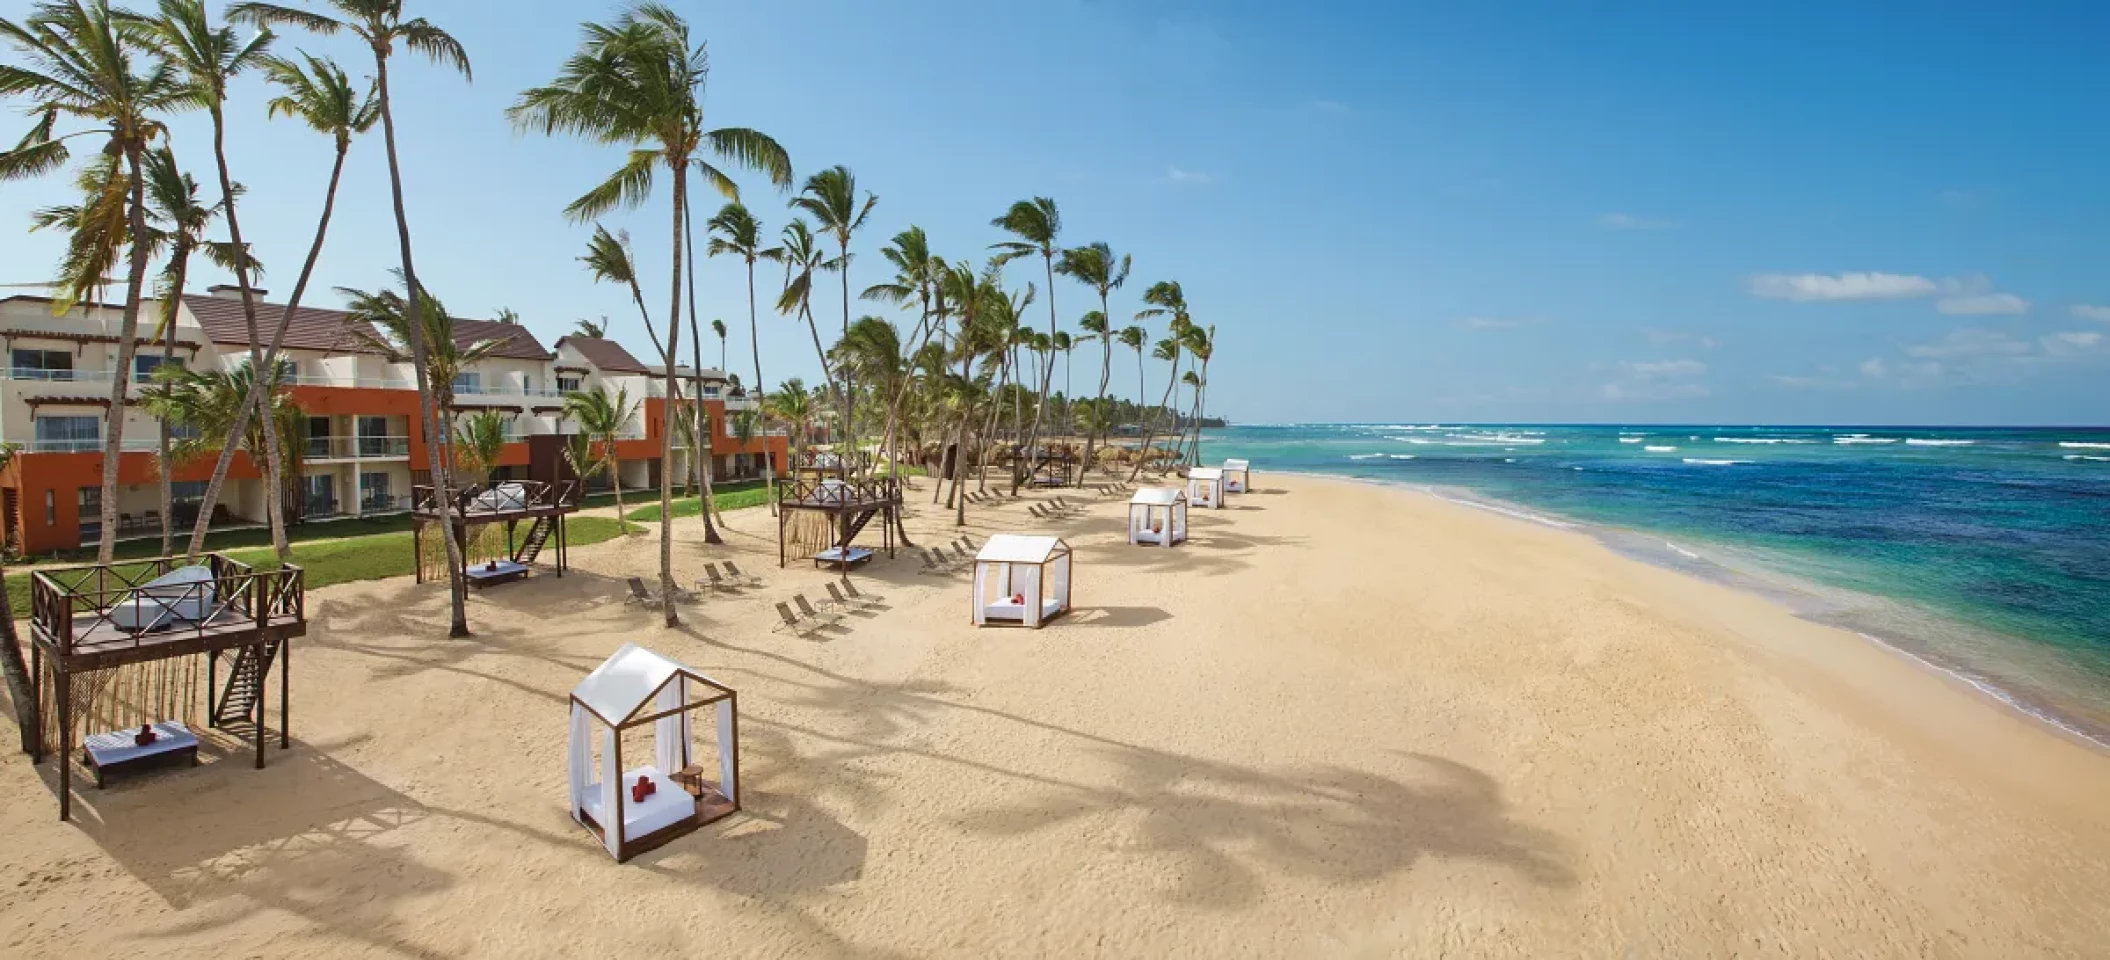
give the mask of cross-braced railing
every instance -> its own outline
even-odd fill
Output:
[[[275,622],[305,622],[304,570],[294,564],[261,571],[221,554],[205,554],[195,563],[180,556],[34,571],[31,583],[31,620],[39,640],[64,655],[99,652],[187,638],[234,629],[266,627]],[[155,585],[155,581],[185,566],[204,566],[208,575],[194,580]]]
[[[473,485],[453,492],[451,502],[456,516],[519,512],[577,506],[580,492],[578,480],[553,483],[538,481],[500,481]],[[413,511],[423,514],[437,514],[439,501],[433,486],[415,485],[412,494]]]
[[[800,506],[843,507],[898,502],[901,498],[899,481],[891,477],[851,480],[828,478],[814,478],[778,479],[774,491],[779,503]]]

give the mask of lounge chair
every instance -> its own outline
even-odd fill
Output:
[[[923,570],[918,570],[918,574],[931,575],[945,574],[950,572],[944,562],[936,557],[932,551],[925,549],[918,553],[924,564]]]
[[[1039,504],[1035,504],[1029,507],[1029,515],[1035,518],[1042,519],[1049,519],[1048,515],[1043,512],[1042,508]]]
[[[723,563],[724,570],[734,584],[741,587],[758,588],[763,586],[764,582],[761,578],[746,574],[740,570],[733,561],[728,560]]]
[[[978,550],[979,546],[975,543],[970,535],[962,535],[957,542],[970,549]]]
[[[818,601],[819,608],[823,611],[833,611],[838,615],[850,612],[854,607],[842,592],[835,581],[829,581],[823,585],[828,597]]]
[[[873,608],[882,605],[885,599],[882,595],[861,593],[852,581],[845,579],[842,583],[842,587],[851,602],[865,608]]]
[[[777,602],[774,606],[780,617],[780,623],[772,627],[772,632],[787,630],[796,634],[802,634],[807,626],[807,622],[794,613],[786,602]]]
[[[806,619],[816,621],[825,620],[832,623],[840,619],[840,614],[826,614],[814,608],[802,594],[795,594],[792,599],[793,606],[799,614]]]
[[[735,585],[723,579],[715,563],[707,563],[704,568],[705,576],[696,581],[697,589],[719,592],[730,592],[739,588]]]
[[[658,607],[661,602],[660,598],[652,594],[640,577],[628,577],[627,582],[630,594],[625,599],[625,603],[634,603],[648,607]]]

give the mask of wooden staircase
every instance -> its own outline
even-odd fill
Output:
[[[210,712],[211,723],[215,728],[237,723],[261,723],[257,708],[272,665],[276,659],[281,641],[275,639],[262,644],[236,648],[229,675]]]
[[[555,530],[556,517],[544,516],[536,519],[525,538],[516,551],[513,557],[513,561],[525,566],[532,565],[541,550]]]

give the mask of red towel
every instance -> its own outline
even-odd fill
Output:
[[[159,734],[149,725],[142,725],[140,731],[134,736],[136,746],[149,746],[157,740]]]

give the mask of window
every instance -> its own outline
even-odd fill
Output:
[[[453,382],[453,391],[458,394],[481,394],[481,383],[480,372],[463,372],[457,374]]]
[[[85,486],[78,489],[80,530],[79,541],[84,545],[100,542],[102,538],[101,511],[101,488],[97,486]]]
[[[182,357],[138,354],[134,358],[134,377],[136,381],[143,382],[150,380],[159,367],[168,366],[178,369],[184,369],[185,363]]]
[[[564,393],[579,392],[582,388],[582,381],[580,377],[559,375],[557,379],[557,388],[559,392]]]
[[[11,356],[12,374],[13,379],[44,380],[73,380],[73,353],[66,351],[55,351],[28,349],[14,349]]]
[[[363,510],[387,509],[393,507],[393,499],[391,493],[390,474],[383,472],[362,472],[359,476],[360,496]]]
[[[91,416],[42,416],[35,418],[35,449],[46,452],[71,452],[92,451],[100,446],[101,417]]]
[[[207,485],[207,481],[177,481],[171,483],[171,498],[173,503],[199,503],[203,500]]]
[[[298,362],[290,359],[281,359],[277,365],[277,382],[284,384],[297,384],[299,380]]]

